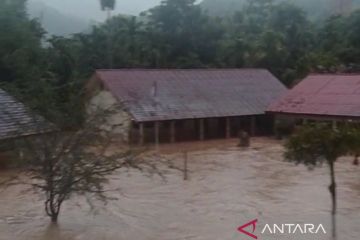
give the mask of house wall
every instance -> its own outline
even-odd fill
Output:
[[[3,169],[8,167],[12,164],[11,163],[17,160],[17,152],[14,150],[15,146],[13,139],[8,139],[4,140],[0,140],[0,169]]]
[[[203,136],[205,140],[211,139],[236,138],[238,137],[241,130],[255,136],[267,136],[273,134],[273,120],[272,116],[260,115],[255,116],[243,116],[224,118],[226,117],[214,118],[209,118],[203,119],[204,127],[204,134]],[[159,122],[159,143],[167,143],[171,142],[171,122],[175,122],[175,142],[194,141],[201,139],[200,128],[200,119],[183,119],[185,120],[163,121]],[[155,122],[147,122],[143,124],[143,143],[156,143]],[[131,129],[130,142],[133,144],[140,144],[139,124],[133,123],[133,127]],[[227,137],[227,118],[229,121],[230,126],[229,130],[229,134]],[[255,127],[252,130],[252,120]]]
[[[125,111],[120,103],[113,97],[111,93],[105,90],[101,90],[95,94],[90,100],[87,109],[88,114],[90,119],[93,118],[95,122],[99,115],[100,120],[98,124],[97,124],[99,129],[109,134],[117,139],[125,142],[129,142],[129,137],[131,126],[131,118],[129,114]]]
[[[12,167],[16,166],[17,167],[22,165],[20,164],[24,164],[24,160],[28,157],[35,157],[35,146],[38,146],[37,142],[47,141],[46,137],[53,133],[47,133],[45,134],[38,134],[25,136],[21,136],[14,138],[0,139],[0,169],[3,168]]]

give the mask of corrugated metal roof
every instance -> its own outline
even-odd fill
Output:
[[[268,105],[287,90],[269,71],[262,69],[210,69],[176,70],[133,70],[125,69],[123,70],[98,70],[96,73],[97,78],[103,82],[105,86],[117,99],[123,103],[135,120],[139,122],[184,119],[239,116],[264,114]]]
[[[48,132],[53,126],[44,120],[44,119],[37,115],[32,114],[21,102],[19,102],[14,98],[4,91],[0,89],[0,140],[11,138],[36,134],[44,132]]]
[[[360,75],[349,74],[345,75],[329,74],[319,74],[315,75],[311,75],[302,81],[278,100],[271,105],[268,109],[269,112],[277,113],[292,114],[312,115],[344,117],[352,117],[356,118],[360,117]]]

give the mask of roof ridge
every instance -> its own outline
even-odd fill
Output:
[[[238,70],[236,71],[247,70],[264,70],[269,71],[268,69],[264,68],[186,68],[182,69],[174,68],[120,68],[118,69],[96,69],[96,71],[141,71],[231,71]]]
[[[358,73],[311,73],[307,76],[360,76],[360,72]]]

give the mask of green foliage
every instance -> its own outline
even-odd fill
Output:
[[[10,91],[51,120],[63,122],[58,116],[64,116],[67,120],[70,115],[74,115],[74,120],[66,121],[68,126],[81,124],[82,102],[82,90],[86,81],[95,69],[112,68],[174,68],[259,67],[268,69],[287,85],[291,85],[312,71],[325,72],[355,71],[360,69],[360,11],[356,11],[348,16],[334,16],[319,24],[313,24],[303,10],[292,4],[269,0],[253,0],[244,2],[236,13],[222,18],[209,16],[194,0],[165,0],[158,6],[145,12],[139,17],[114,16],[104,23],[96,25],[88,32],[66,37],[47,37],[36,20],[29,19],[25,10],[25,0],[0,0],[0,31],[4,33],[0,35],[0,86]],[[113,1],[102,1],[103,6],[113,7]]]
[[[287,84],[290,85],[294,79],[302,77],[309,69],[308,63],[306,60],[314,39],[313,27],[302,10],[290,4],[273,4],[273,1],[255,0],[249,2],[242,11],[236,13],[230,21],[230,31],[226,38],[223,42],[221,56],[222,61],[225,61],[227,66],[240,67],[260,67],[267,68]]]
[[[285,158],[298,164],[303,164],[312,167],[316,166],[325,162],[331,163],[335,161],[340,157],[360,152],[360,125],[353,123],[343,123],[335,128],[330,123],[317,123],[315,124],[309,124],[297,128],[294,134],[288,141],[285,146],[287,150],[285,154]]]
[[[25,0],[13,0],[15,1],[0,0],[0,32],[3,34],[0,34],[0,80],[6,82],[16,82],[20,84],[27,81],[35,80],[39,73],[39,65],[41,65],[41,39],[44,33],[37,22],[32,20],[28,20],[25,9]]]
[[[332,163],[338,159],[338,158],[347,154],[349,150],[347,131],[343,127],[335,129],[330,124],[324,123],[319,124],[312,124],[299,127],[296,131],[294,135],[290,138],[286,144],[286,149],[285,158],[298,164],[303,164],[310,167],[314,167],[325,162]]]
[[[290,3],[303,10],[308,14],[310,19],[314,21],[321,21],[327,18],[337,10],[334,10],[334,0],[278,0],[274,0],[275,5],[276,4],[284,2]],[[246,4],[247,0],[203,0],[201,3],[202,8],[206,11],[213,16],[226,16],[234,14],[236,11],[240,11],[243,7]],[[353,0],[352,4],[355,9],[360,7],[360,0]]]
[[[149,34],[150,47],[155,52],[152,52],[151,66],[156,67],[172,67],[179,68],[202,67],[212,64],[216,57],[216,51],[217,45],[222,35],[223,31],[218,23],[204,14],[199,6],[194,4],[195,0],[165,0],[161,5],[150,10],[147,13],[148,22],[146,27]]]
[[[45,37],[44,32],[36,20],[29,20],[25,10],[26,1],[22,0],[18,0],[10,1],[0,0],[0,31],[4,33],[0,35],[0,87],[5,88],[35,110],[39,112],[53,122],[69,125],[79,124],[81,120],[79,115],[82,111],[80,90],[83,84],[80,80],[82,75],[79,72],[79,55],[77,49],[80,49],[78,43],[75,39],[58,38],[54,37],[48,40],[48,44],[44,45]],[[72,119],[68,119],[71,114]]]
[[[317,34],[317,40],[318,44],[314,47],[314,54],[320,58],[316,62],[317,66],[313,65],[317,71],[330,72],[342,72],[346,71],[349,72],[360,71],[360,59],[359,44],[360,36],[358,33],[358,29],[360,22],[360,11],[356,11],[348,16],[334,16],[329,18],[319,30]]]
[[[350,125],[347,125],[346,128],[346,134],[348,153],[353,155],[358,156],[360,155],[360,126],[358,123],[354,123]]]
[[[359,156],[360,144],[360,127],[356,124],[347,122],[345,123],[341,123],[340,126],[335,127],[328,123],[319,123],[301,126],[288,141],[285,146],[286,147],[285,158],[290,161],[294,162],[297,164],[303,164],[307,166],[311,169],[326,162],[330,169],[330,176],[331,182],[329,189],[332,199],[332,214],[336,215],[336,192],[335,169],[335,161],[340,157],[350,154],[355,155],[355,159],[354,164],[357,165],[357,157]]]

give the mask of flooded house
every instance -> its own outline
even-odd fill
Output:
[[[32,112],[21,102],[16,99],[5,91],[0,88],[0,103],[1,101],[0,110],[0,164],[8,154],[12,150],[14,141],[21,139],[46,133],[54,130],[53,126],[40,116]]]
[[[332,121],[335,125],[337,122],[350,121],[360,121],[360,74],[311,74],[277,100],[271,104],[267,111],[268,112],[280,117],[285,117],[305,121]]]
[[[263,135],[271,133],[273,122],[271,116],[265,116],[265,110],[269,105],[286,91],[286,87],[266,69],[199,69],[185,70],[165,69],[161,70],[149,69],[121,69],[117,70],[97,70],[89,82],[87,88],[90,96],[89,109],[107,109],[113,104],[117,109],[103,126],[119,136],[122,140],[136,144],[184,141],[191,140],[200,140],[237,137],[240,131],[245,131],[252,135]]]

